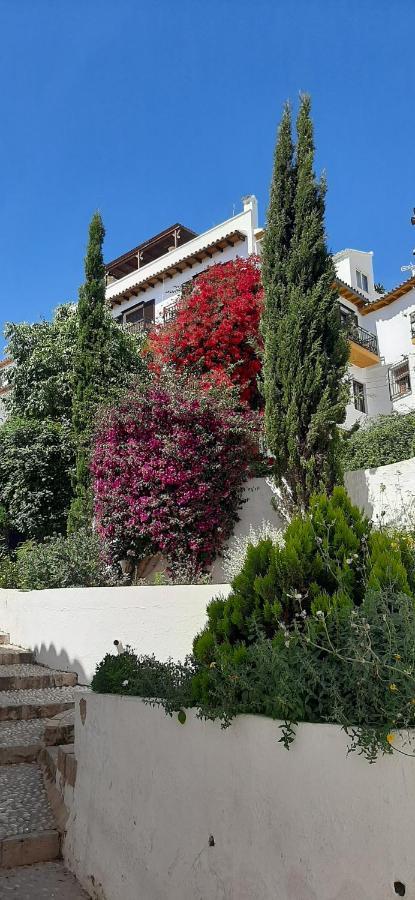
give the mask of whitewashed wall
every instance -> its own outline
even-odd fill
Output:
[[[219,593],[227,594],[229,589],[226,585],[185,585],[179,586],[99,588],[74,588],[25,592],[6,590],[0,590],[0,631],[10,632],[12,643],[33,649],[39,662],[65,670],[78,672],[80,683],[89,684],[96,666],[106,653],[114,651],[113,641],[119,639],[125,647],[129,643],[139,654],[154,654],[163,661],[170,657],[182,659],[191,652],[193,638],[206,622],[206,607],[211,598]]]
[[[87,695],[84,725],[77,710],[75,750],[79,766],[64,855],[83,885],[112,900],[278,900],[386,900],[395,897],[394,881],[402,881],[408,898],[415,897],[415,817],[415,759],[397,755],[383,757],[372,767],[358,754],[347,755],[345,734],[336,726],[300,725],[295,743],[288,752],[278,742],[278,724],[262,717],[240,717],[224,732],[217,723],[201,722],[190,712],[184,725],[136,699],[104,695]]]
[[[345,485],[352,501],[360,508],[376,523],[390,524],[404,527],[413,526],[415,522],[415,457],[398,463],[369,469],[362,469],[345,473]]]

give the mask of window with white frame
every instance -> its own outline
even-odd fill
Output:
[[[391,400],[396,400],[411,393],[411,382],[408,357],[401,362],[389,367],[389,387]]]
[[[368,293],[368,279],[366,275],[358,270],[356,270],[356,275],[357,285],[360,290],[362,290],[366,293]]]
[[[367,413],[367,409],[365,389],[365,385],[357,380],[353,379],[352,385],[353,391],[353,400],[355,409],[363,413]]]

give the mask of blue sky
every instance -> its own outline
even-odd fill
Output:
[[[300,89],[312,93],[318,168],[326,170],[328,180],[327,227],[331,249],[353,247],[375,251],[375,277],[390,287],[402,280],[400,265],[411,262],[415,231],[408,222],[415,199],[415,138],[413,46],[415,30],[414,0],[332,0],[255,0],[116,0],[0,0],[0,170],[2,174],[0,197],[0,321],[46,318],[57,303],[76,298],[82,270],[88,222],[94,210],[99,207],[107,229],[105,256],[111,258],[178,220],[199,231],[229,217],[245,193],[256,193],[264,221],[276,128],[286,97],[296,103]]]

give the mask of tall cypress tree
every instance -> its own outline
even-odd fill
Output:
[[[264,384],[267,442],[275,457],[275,477],[280,488],[288,487],[288,496],[293,506],[304,508],[315,491],[332,489],[339,475],[337,460],[338,425],[344,418],[347,395],[345,380],[348,355],[347,342],[341,327],[336,294],[333,288],[335,273],[333,262],[327,247],[324,222],[326,185],[324,179],[317,180],[314,173],[314,146],[309,97],[303,95],[297,120],[297,143],[295,156],[289,157],[288,116],[285,109],[278,137],[263,259],[263,276],[266,299],[262,326],[264,339]],[[283,183],[285,165],[289,189]]]
[[[77,345],[74,360],[74,387],[72,411],[72,423],[76,446],[76,468],[74,480],[74,496],[68,518],[68,531],[75,531],[81,527],[90,525],[92,520],[92,493],[89,469],[90,451],[90,442],[97,406],[108,397],[108,384],[110,348],[110,324],[106,309],[105,288],[105,270],[103,256],[103,243],[105,231],[99,212],[93,215],[89,229],[89,239],[85,261],[85,281],[80,289],[78,306],[79,326]]]
[[[261,325],[261,330],[264,340],[263,377],[263,391],[265,399],[265,417],[267,441],[275,456],[277,471],[284,471],[286,460],[285,444],[280,438],[281,426],[282,386],[280,359],[278,352],[278,332],[276,324],[287,304],[287,266],[293,233],[294,219],[295,181],[294,148],[292,137],[291,109],[287,102],[279,128],[274,156],[274,164],[267,220],[267,226],[263,240],[262,253],[262,279],[264,287],[264,304]]]

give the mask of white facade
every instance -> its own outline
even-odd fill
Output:
[[[140,303],[145,305],[154,301],[156,322],[163,322],[163,309],[175,303],[184,284],[210,266],[219,263],[224,263],[237,257],[247,257],[258,252],[259,246],[257,239],[262,232],[258,227],[258,211],[256,198],[251,194],[243,199],[243,211],[233,217],[186,242],[181,244],[148,263],[139,266],[133,271],[123,277],[111,280],[106,289],[106,296],[111,305],[116,318],[123,317]]]

